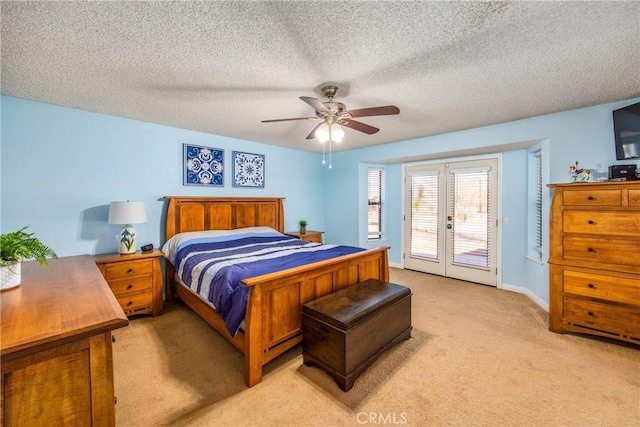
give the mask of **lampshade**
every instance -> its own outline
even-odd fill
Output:
[[[341,126],[336,123],[329,124],[325,122],[319,126],[315,133],[315,135],[322,144],[328,141],[338,143],[343,141],[345,135],[344,131]]]
[[[322,144],[328,141],[329,141],[330,134],[329,125],[325,122],[319,126],[315,133],[316,136]]]
[[[144,202],[138,201],[119,201],[110,203],[109,214],[108,223],[113,224],[126,224],[145,223],[147,220],[146,211]]]
[[[343,129],[336,123],[334,123],[331,127],[331,140],[334,142],[341,143],[344,138],[345,134]]]
[[[124,224],[116,236],[119,247],[120,254],[132,254],[136,252],[137,234],[135,228],[130,224],[143,223],[147,221],[146,211],[144,202],[136,201],[119,201],[110,203],[108,223],[113,224]]]

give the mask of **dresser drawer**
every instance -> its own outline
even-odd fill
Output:
[[[621,206],[622,200],[622,194],[620,189],[598,190],[592,189],[584,190],[567,190],[563,192],[563,204],[566,206]]]
[[[130,293],[134,293],[146,290],[151,290],[153,287],[153,278],[150,274],[146,276],[137,276],[125,279],[111,280],[108,281],[109,286],[114,294],[118,297],[124,294]]]
[[[126,262],[112,263],[106,265],[105,270],[105,277],[108,281],[112,279],[116,279],[130,276],[153,273],[153,262],[152,258],[147,260],[143,260]]]
[[[613,301],[630,304],[637,304],[640,308],[640,279],[636,279],[602,274],[565,269],[563,272],[563,289],[565,293]]]
[[[563,259],[568,260],[583,260],[594,264],[588,265],[595,267],[600,263],[605,263],[640,267],[640,240],[631,240],[581,237],[571,236],[565,236],[563,239]]]
[[[127,294],[116,297],[121,307],[126,314],[130,314],[135,311],[139,311],[141,309],[145,309],[153,307],[153,296],[152,292],[143,292],[145,293]]]
[[[603,331],[635,338],[640,338],[640,309],[635,309],[611,305],[573,298],[564,297],[564,311],[563,322],[567,324],[596,330]]]
[[[640,190],[630,189],[628,193],[629,197],[629,206],[640,206]]]
[[[611,211],[565,210],[563,213],[563,231],[566,233],[578,233],[625,236],[636,236],[640,235],[640,212],[636,211],[631,212]]]

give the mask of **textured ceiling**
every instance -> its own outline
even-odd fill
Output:
[[[314,110],[297,97],[310,96],[325,100],[318,89],[330,81],[342,89],[334,99],[353,109],[393,104],[399,107],[400,115],[358,119],[382,130],[371,137],[347,128],[342,150],[443,133],[640,96],[640,2],[359,2],[354,1],[228,2],[1,2],[2,94],[197,131],[313,151],[322,151],[319,142],[304,140],[316,122],[299,121],[263,124],[260,120],[312,116]]]

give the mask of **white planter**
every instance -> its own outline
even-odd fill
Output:
[[[8,266],[0,266],[0,291],[13,288],[21,284],[21,263],[13,263]]]

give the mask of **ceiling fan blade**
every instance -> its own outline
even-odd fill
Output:
[[[300,99],[315,109],[316,111],[321,112],[329,112],[329,109],[319,100],[315,98],[309,97],[300,97]]]
[[[371,116],[388,115],[392,115],[399,114],[399,108],[392,105],[387,106],[375,107],[359,109],[349,111],[352,117],[364,117]]]
[[[317,117],[305,117],[301,118],[293,118],[279,119],[263,120],[260,122],[264,123],[279,122],[286,121],[305,120],[319,120],[319,118]]]
[[[379,129],[361,122],[356,121],[352,120],[348,120],[343,122],[339,122],[340,125],[345,126],[358,131],[371,135],[377,133]]]
[[[307,136],[305,139],[309,140],[311,139],[315,139],[316,137],[315,133],[316,131],[324,122],[320,122],[322,123],[318,123]]]

